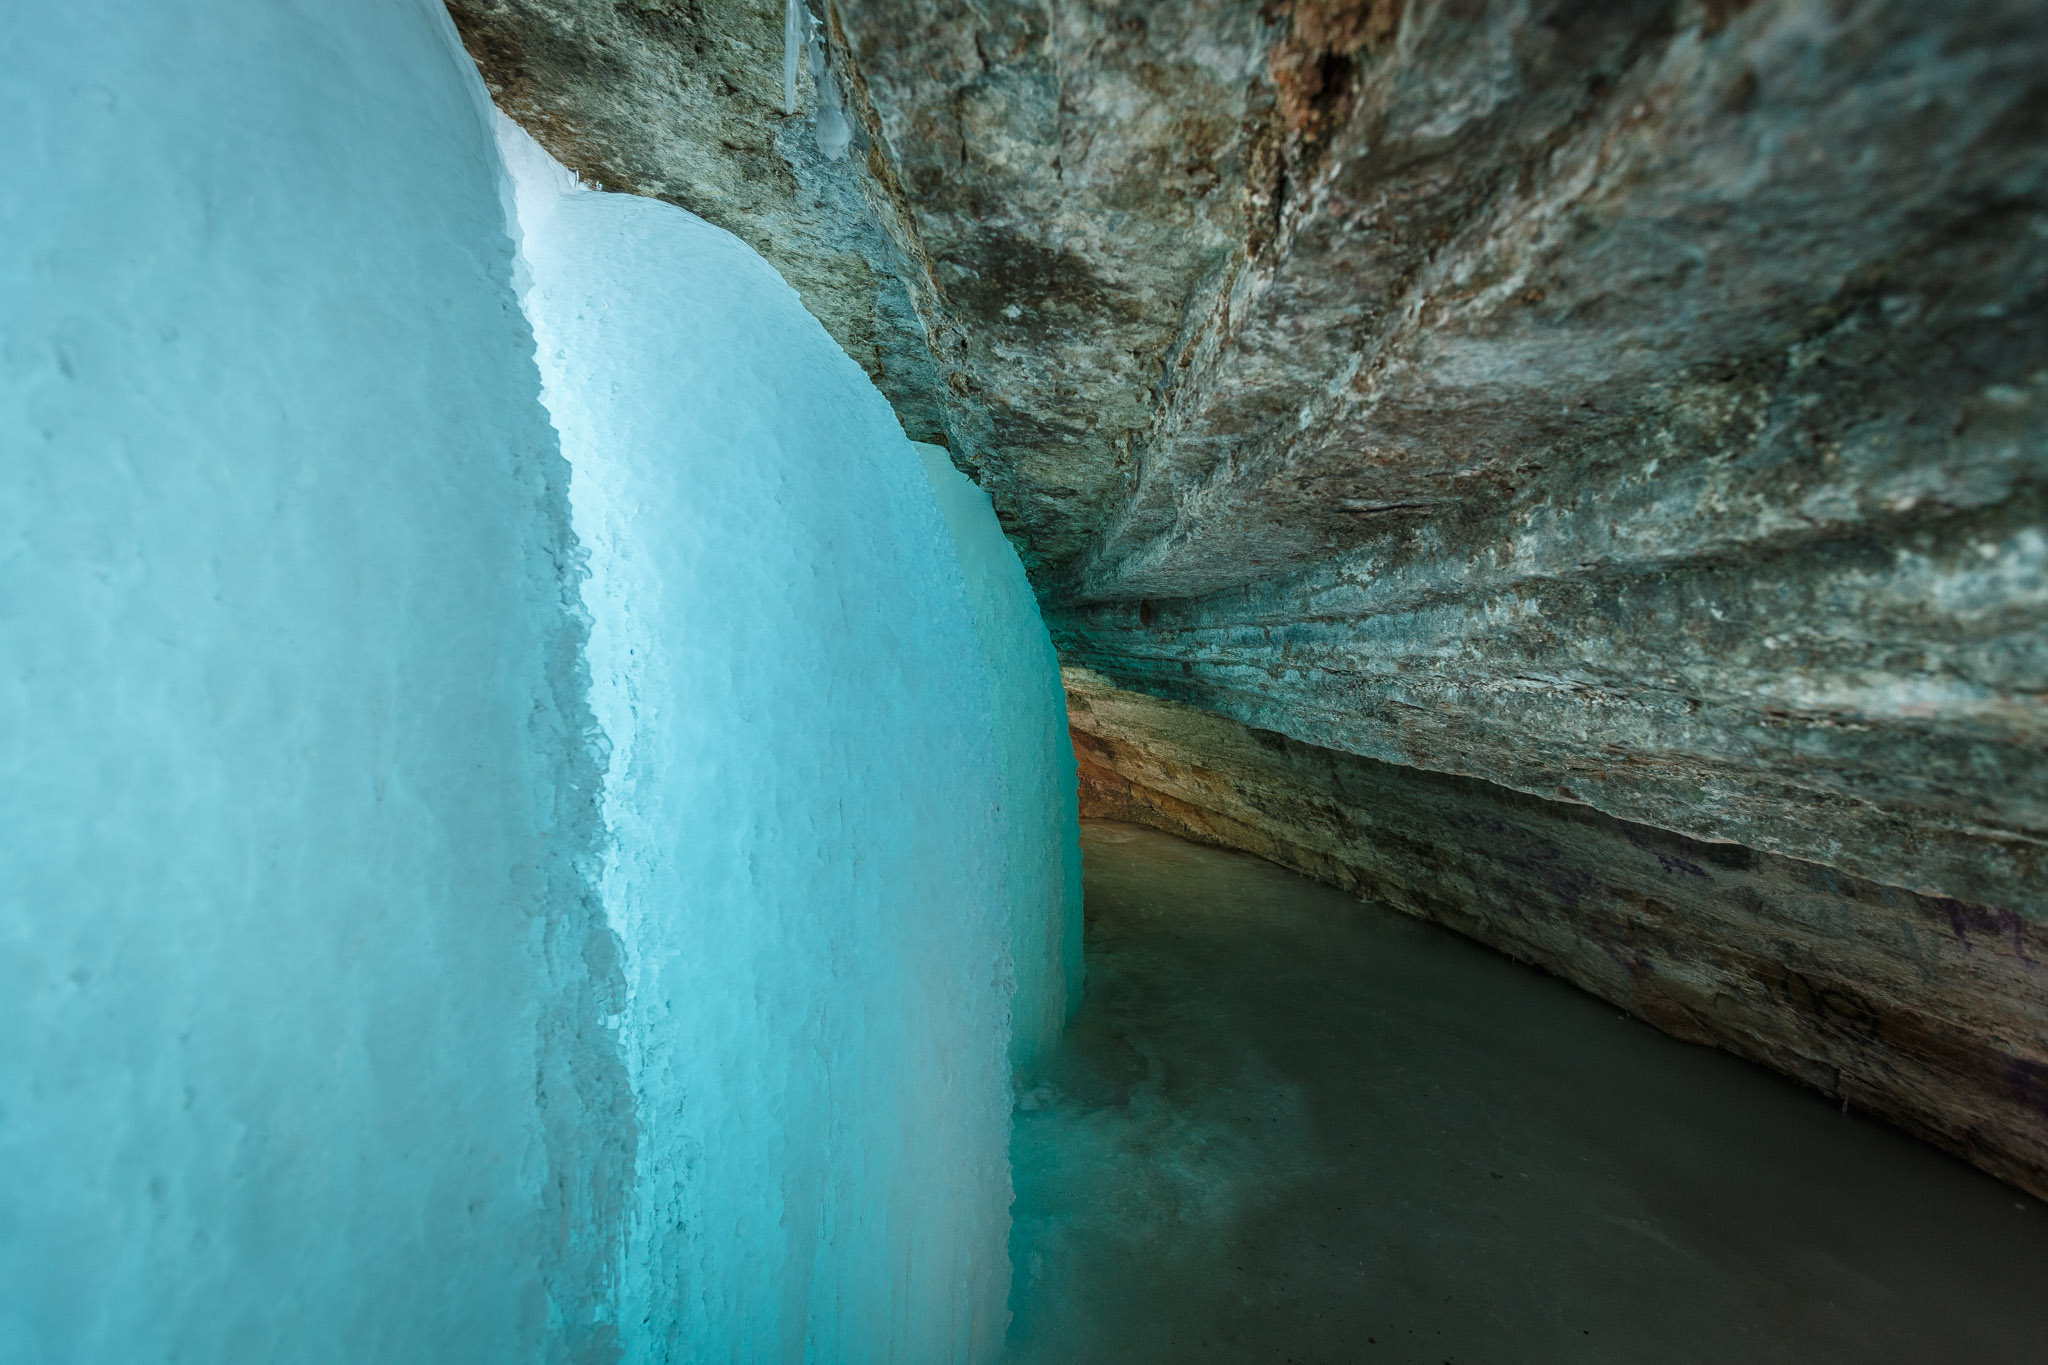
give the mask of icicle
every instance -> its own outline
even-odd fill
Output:
[[[810,33],[808,47],[809,63],[818,95],[818,108],[815,118],[817,144],[821,153],[829,159],[839,159],[845,156],[852,134],[836,80],[831,77],[827,53],[822,40],[824,27],[806,11]]]
[[[783,75],[784,103],[784,115],[795,115],[797,107],[797,80],[800,57],[809,35],[809,14],[804,0],[785,0],[785,47]]]

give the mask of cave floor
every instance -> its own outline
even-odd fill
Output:
[[[1261,861],[1123,824],[1085,823],[1089,992],[1043,1082],[1020,1101],[1014,1145],[1017,1190],[1010,1365],[1227,1361],[1492,1363],[1845,1362],[2048,1362],[2048,1207],[1825,1097],[1730,1056],[1670,1039],[1574,988],[1435,927],[1375,907]]]

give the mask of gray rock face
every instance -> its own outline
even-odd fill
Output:
[[[505,108],[586,177],[679,202],[755,244],[892,399],[912,436],[941,443],[989,490],[1031,569],[1064,657],[1115,682],[1329,750],[1485,783],[1696,840],[1727,843],[2048,924],[2048,20],[2036,0],[1300,0],[1125,3],[832,0],[795,117],[781,113],[782,12],[761,0],[450,0],[465,35]],[[851,146],[817,135],[834,103],[850,111]]]
[[[1148,433],[1176,385],[1176,359],[1239,263],[1248,229],[1246,198],[1273,95],[1262,79],[1269,32],[1255,3],[970,6],[917,0],[853,0],[840,6],[853,57],[950,322],[949,383],[961,397],[949,433],[956,460],[976,472],[1020,542],[1043,590],[1062,583],[1089,554],[1132,489]]]
[[[1636,821],[1831,863],[1883,881],[2048,914],[2048,710],[2048,568],[2040,492],[2048,461],[2048,153],[2041,132],[2044,21],[2018,10],[1781,4],[1726,17],[1614,6],[1589,8],[1568,40],[1523,11],[1439,29],[1447,12],[1412,8],[1272,261],[1247,264],[1214,348],[1168,405],[1130,496],[1054,605],[1067,655],[1134,684],[1324,745],[1582,802]]]

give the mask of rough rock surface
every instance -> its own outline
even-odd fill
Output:
[[[1467,779],[1689,839],[1738,845],[1890,888],[2048,925],[2048,20],[2035,0],[1940,6],[1928,0],[1041,0],[831,0],[795,117],[781,113],[782,13],[767,0],[449,0],[499,100],[555,153],[593,179],[674,200],[756,244],[891,398],[912,436],[940,443],[988,490],[1031,570],[1063,657],[1111,680],[1335,752]],[[1707,998],[1691,1007],[1734,1037],[1770,1013]],[[1758,953],[1750,921],[1708,917],[1727,952]],[[844,156],[818,133],[836,104],[854,125]]]
[[[1055,627],[1069,656],[1135,684],[1331,747],[1584,802],[1631,820],[1831,863],[1864,876],[2047,915],[2048,557],[2041,503],[2048,451],[2048,149],[2041,140],[2046,23],[2015,8],[1781,3],[1723,17],[1617,5],[1583,8],[1568,34],[1505,8],[1472,26],[1412,8],[1396,51],[1372,70],[1276,261],[1248,264],[1214,342],[1166,408],[1131,495],[1081,563]]]
[[[1149,824],[1202,841],[1250,851],[1418,917],[1440,922],[1559,975],[1684,1039],[1717,1045],[1773,1067],[1900,1125],[2041,1196],[2048,1197],[2048,932],[2006,911],[1886,886],[1807,862],[1724,843],[1707,843],[1470,779],[1429,773],[1302,743],[1197,709],[1120,689],[1085,668],[1066,671],[1084,814]]]

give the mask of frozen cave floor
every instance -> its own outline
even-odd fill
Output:
[[[1021,1099],[1014,1141],[1016,1191],[1010,1365],[1224,1361],[1496,1363],[2039,1362],[2048,1331],[2048,1207],[1827,1098],[1730,1056],[1670,1039],[1570,986],[1467,941],[1259,861],[1124,824],[1085,823],[1088,995],[1039,1086]]]

